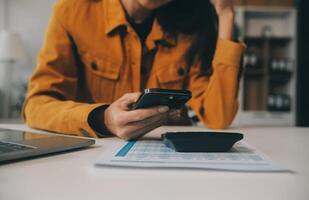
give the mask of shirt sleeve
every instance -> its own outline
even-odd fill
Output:
[[[239,86],[240,61],[246,45],[240,43],[219,39],[217,45],[216,51],[214,56],[212,70],[213,68],[212,74],[208,77],[203,74],[199,63],[193,66],[190,71],[188,89],[192,91],[192,98],[189,103],[189,105],[195,112],[201,121],[209,128],[221,129],[226,128],[231,124],[238,110],[238,97],[237,97]]]
[[[40,129],[67,134],[77,135],[91,137],[97,137],[97,133],[89,124],[89,116],[92,111],[99,107],[106,105],[105,103],[93,104],[78,102],[76,99],[78,87],[78,67],[74,52],[73,43],[66,25],[65,20],[61,20],[58,16],[59,11],[56,6],[48,27],[43,47],[39,54],[37,66],[28,86],[28,93],[23,108],[22,114],[24,120],[30,127]],[[103,124],[103,115],[102,122]]]

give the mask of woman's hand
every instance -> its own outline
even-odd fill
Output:
[[[228,40],[232,40],[233,39],[234,19],[235,13],[234,9],[234,5],[233,0],[211,0],[211,1],[214,6],[219,19],[219,38]]]
[[[104,122],[107,129],[116,136],[125,140],[129,140],[138,138],[142,136],[148,132],[162,125],[168,121],[169,117],[174,117],[179,115],[179,111],[173,110],[169,110],[168,106],[161,106],[150,108],[144,109],[130,110],[131,106],[137,101],[141,93],[128,93],[123,96],[119,99],[113,103],[105,110],[104,115]]]

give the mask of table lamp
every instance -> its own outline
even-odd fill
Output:
[[[3,85],[4,93],[4,97],[1,104],[2,104],[2,114],[4,118],[10,118],[11,98],[12,82],[14,64],[17,62],[22,63],[27,61],[27,57],[25,49],[23,47],[21,40],[18,33],[7,31],[9,30],[4,30],[0,31],[0,64],[5,67],[4,74],[2,83]]]

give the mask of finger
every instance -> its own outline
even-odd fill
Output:
[[[128,119],[128,122],[135,122],[144,120],[151,117],[159,114],[168,112],[169,108],[168,106],[160,106],[156,107],[143,109],[139,109],[126,112],[124,117]]]
[[[179,109],[173,109],[169,111],[169,115],[180,115],[181,114],[181,110]]]
[[[137,123],[132,123],[124,127],[117,132],[117,136],[123,139],[127,140],[131,140],[141,136],[145,134],[149,131],[163,124],[166,119],[166,118],[164,119],[160,117],[155,117],[157,118],[152,118],[152,120],[147,119],[148,122],[147,123],[143,123],[139,122]]]
[[[168,119],[175,120],[181,117],[181,110],[173,110],[171,112],[170,110],[168,117],[170,118]]]
[[[164,125],[164,121],[163,123],[160,119],[160,121],[152,123],[152,124],[146,127],[139,129],[139,131],[135,132],[136,133],[131,136],[133,140],[134,139],[138,139],[142,137],[151,131],[163,125]]]
[[[141,94],[140,92],[135,92],[137,93],[128,93],[122,96],[119,100],[119,104],[121,109],[124,110],[130,110],[131,105],[135,103],[136,103],[139,98]]]
[[[166,106],[159,106],[159,107],[144,109],[139,109],[135,110],[125,111],[122,110],[121,114],[117,117],[117,124],[123,126],[125,126],[131,123],[146,120],[144,119],[150,118],[157,115],[161,113],[165,113],[170,109]]]
[[[146,119],[142,121],[134,122],[131,123],[126,125],[126,133],[127,133],[126,137],[130,139],[138,137],[145,134],[146,133],[151,130],[160,126],[166,122],[168,118],[168,114],[166,113],[167,114],[162,114]]]
[[[129,126],[141,128],[149,125],[160,120],[165,121],[167,121],[169,117],[169,114],[167,113],[160,113],[162,114],[158,114],[154,116],[150,117],[140,121],[131,122],[128,124],[127,125]]]
[[[129,139],[136,139],[141,137],[146,134],[152,130],[161,126],[166,123],[167,119],[167,115],[163,116],[157,116],[150,119],[144,120],[144,123],[139,122],[131,125],[132,126],[128,127],[130,130],[130,134]]]
[[[129,104],[135,103],[137,101],[141,94],[141,92],[137,92],[133,93],[127,93],[120,98],[119,100],[122,102]]]

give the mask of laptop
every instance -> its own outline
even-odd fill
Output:
[[[8,130],[0,128],[0,164],[5,163],[9,161],[13,161],[31,157],[35,157],[48,154],[60,152],[77,149],[84,148],[89,146],[95,144],[95,140],[91,139],[87,139],[71,137],[67,136],[52,134],[41,134],[30,132],[26,132],[14,130]]]

